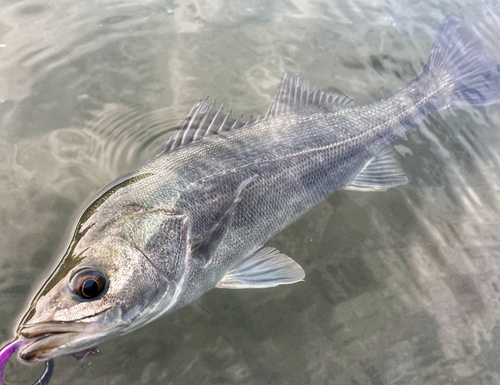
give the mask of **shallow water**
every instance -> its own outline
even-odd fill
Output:
[[[0,340],[9,341],[30,297],[56,263],[72,223],[100,188],[155,154],[196,99],[208,94],[239,112],[257,115],[266,111],[283,70],[293,70],[328,91],[349,93],[361,104],[390,95],[415,77],[424,64],[440,23],[448,12],[455,13],[491,44],[491,54],[500,61],[498,2],[404,1],[260,1],[102,1],[89,0],[29,1],[0,1]],[[307,271],[305,283],[256,291],[214,290],[191,305],[133,333],[102,344],[103,356],[90,358],[92,365],[84,370],[72,357],[58,358],[52,384],[374,384],[500,384],[500,105],[444,112],[427,119],[396,145],[410,183],[383,193],[338,192],[268,243],[294,258]],[[27,365],[14,361],[7,368],[6,378],[11,384],[32,382],[43,369],[41,364]]]

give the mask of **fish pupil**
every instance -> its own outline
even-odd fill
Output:
[[[106,289],[107,283],[107,279],[102,273],[88,269],[86,269],[77,273],[74,278],[74,292],[82,298],[85,299],[97,299]]]
[[[93,298],[99,295],[100,291],[99,284],[95,279],[89,279],[83,283],[82,292],[85,297],[89,298]]]

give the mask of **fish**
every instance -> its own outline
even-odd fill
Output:
[[[351,97],[310,88],[306,81],[292,71],[285,74],[265,116],[256,118],[232,117],[232,111],[208,102],[208,97],[197,102],[157,155],[103,189],[84,211],[75,225],[59,263],[36,294],[17,328],[16,336],[22,343],[19,356],[25,361],[44,361],[92,348],[106,340],[128,333],[191,303],[212,289],[245,289],[268,288],[304,281],[305,272],[297,262],[277,249],[264,246],[268,240],[338,190],[383,191],[409,182],[391,145],[425,118],[442,110],[486,106],[500,101],[500,66],[477,35],[454,15],[448,15],[440,27],[429,57],[420,74],[403,89],[384,99],[364,105],[356,105]]]

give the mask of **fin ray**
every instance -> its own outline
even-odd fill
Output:
[[[199,100],[195,103],[187,117],[179,124],[178,128],[171,136],[158,155],[159,156],[191,143],[201,140],[208,136],[249,126],[261,121],[260,117],[243,120],[243,114],[233,119],[231,107],[226,114],[222,105],[217,109],[215,105],[215,100],[208,106],[208,95],[203,100]],[[287,72],[283,77],[264,119],[303,110],[333,111],[353,105],[353,99],[345,95],[327,93],[315,87],[309,93],[309,84],[293,72]]]
[[[309,92],[309,83],[300,78],[298,74],[291,72],[286,72],[282,79],[265,117],[266,118],[283,115],[296,111],[307,110],[313,110],[332,111],[354,105],[353,99],[346,95],[327,93],[315,87]]]
[[[242,114],[236,120],[232,116],[232,111],[231,107],[225,114],[223,104],[218,108],[216,108],[214,99],[208,106],[208,95],[203,100],[199,100],[195,103],[187,117],[180,123],[177,129],[171,136],[158,155],[162,155],[190,143],[198,141],[208,136],[252,125],[259,120],[251,117],[245,121]]]
[[[259,250],[247,259],[236,268],[226,274],[216,287],[221,288],[234,289],[257,288],[266,288],[273,287],[284,284],[292,284],[303,280],[305,276],[303,269],[292,259],[284,254],[280,253],[276,248],[266,247]]]
[[[348,186],[344,187],[345,190],[358,191],[386,191],[387,189],[408,183],[408,180],[400,165],[395,153],[392,147],[388,147],[371,159],[365,167],[354,179]]]
[[[474,31],[463,24],[461,20],[450,14],[440,26],[438,35],[431,50],[430,56],[424,68],[423,75],[430,71],[436,77],[442,77],[443,69],[452,80],[450,107],[455,108],[461,108],[469,104],[475,107],[489,105],[500,101],[500,64],[490,55],[482,41]]]

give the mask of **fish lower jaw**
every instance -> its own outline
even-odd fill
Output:
[[[64,350],[64,346],[57,346],[50,344],[49,340],[55,336],[54,334],[46,334],[35,339],[22,348],[19,353],[19,357],[23,360],[29,362],[45,361],[49,359],[66,354],[64,352],[58,353],[58,351]]]
[[[27,335],[20,334],[20,339],[26,339],[31,341],[20,349],[19,355],[22,360],[29,362],[44,361],[64,355],[74,353],[94,346],[99,342],[106,338],[102,333],[96,333],[74,332],[70,331],[64,332],[60,331],[51,333],[41,333],[37,334],[31,333]]]

